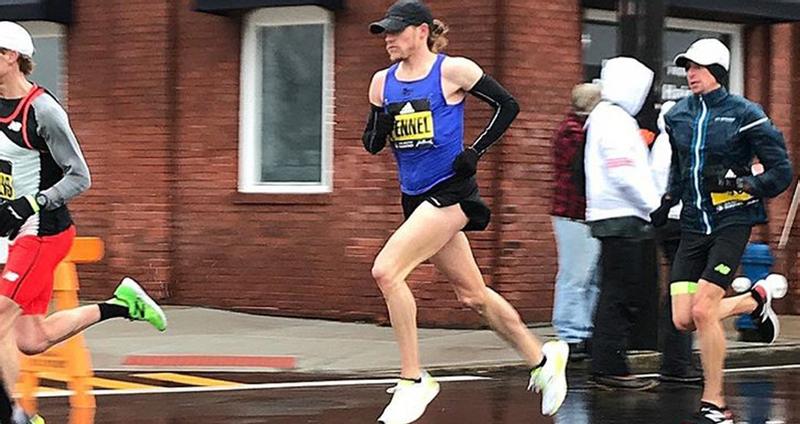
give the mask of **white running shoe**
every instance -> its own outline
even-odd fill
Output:
[[[408,424],[417,420],[422,416],[430,402],[438,395],[440,388],[438,382],[423,370],[421,377],[421,382],[417,383],[407,380],[400,380],[397,385],[386,391],[393,394],[392,399],[378,419],[378,422],[384,424]]]
[[[753,291],[758,287],[762,287],[766,297],[762,308],[759,314],[753,317],[756,323],[761,340],[766,343],[773,343],[777,338],[780,332],[780,324],[777,315],[771,307],[771,303],[773,299],[779,299],[785,296],[787,292],[788,286],[785,276],[777,274],[771,274],[765,279],[758,281],[753,287]]]
[[[542,352],[547,359],[544,366],[532,370],[529,382],[528,389],[542,394],[542,415],[551,416],[555,414],[563,403],[567,393],[566,370],[569,354],[569,349],[568,344],[562,341],[550,341],[543,345]]]

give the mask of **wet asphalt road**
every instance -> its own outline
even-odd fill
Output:
[[[489,423],[493,424],[544,423],[575,424],[680,424],[696,409],[701,390],[690,386],[663,385],[649,392],[608,392],[589,387],[584,382],[586,376],[574,375],[570,378],[571,390],[565,403],[555,418],[542,417],[539,413],[539,397],[525,391],[526,381],[524,373],[483,374],[489,380],[442,383],[442,390],[418,424]],[[98,396],[94,423],[111,424],[147,423],[156,424],[197,424],[264,423],[287,424],[316,423],[373,423],[390,397],[385,391],[391,384],[347,387],[295,388],[277,388],[241,391]],[[726,388],[729,403],[737,416],[737,424],[771,424],[800,423],[800,369],[758,371],[728,374]],[[67,398],[46,398],[39,401],[41,412],[49,424],[89,424],[92,420],[85,418],[69,419],[70,411]],[[308,375],[246,374],[195,374],[245,383],[262,383],[280,381],[311,381],[317,377]]]

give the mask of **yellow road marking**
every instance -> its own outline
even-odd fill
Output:
[[[117,389],[151,389],[156,387],[156,386],[141,384],[96,377],[89,378],[89,382],[94,388]],[[40,378],[56,381],[64,382],[68,382],[72,379],[68,376],[52,373],[41,373]]]
[[[134,377],[163,381],[195,386],[229,387],[246,386],[243,384],[222,380],[188,375],[173,373],[146,373],[144,374],[133,374]]]
[[[62,392],[65,390],[63,389],[59,389],[41,386],[40,386],[38,387],[37,388],[37,392],[43,393]]]

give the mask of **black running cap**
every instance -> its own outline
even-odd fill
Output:
[[[416,0],[397,0],[388,10],[384,18],[379,21],[371,23],[369,29],[372,34],[395,33],[402,31],[408,26],[412,25],[417,26],[426,23],[431,27],[433,24],[433,16],[429,8],[423,2]]]

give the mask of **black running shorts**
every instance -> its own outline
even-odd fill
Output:
[[[744,225],[725,226],[709,235],[683,231],[670,276],[672,294],[685,294],[684,285],[696,284],[701,278],[717,285],[723,289],[727,289],[730,285],[738,268],[745,248],[749,240],[752,226]]]
[[[407,219],[419,205],[426,201],[435,206],[440,208],[459,204],[462,210],[468,219],[468,222],[462,231],[482,231],[488,226],[491,215],[490,210],[480,197],[477,183],[474,177],[466,179],[449,179],[438,184],[428,191],[419,195],[413,195],[402,194],[402,205],[405,218]]]

